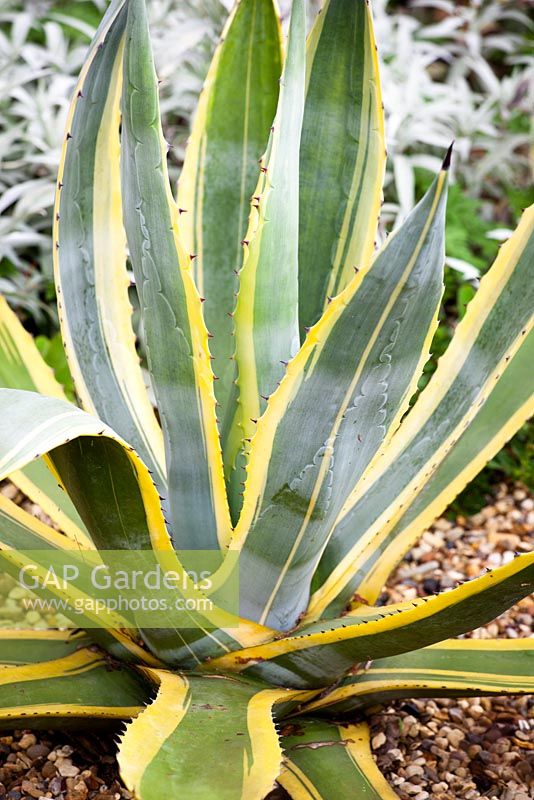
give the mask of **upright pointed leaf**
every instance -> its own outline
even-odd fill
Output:
[[[178,187],[178,205],[181,210],[180,231],[189,252],[196,254],[193,266],[195,281],[201,296],[207,298],[203,307],[207,327],[213,337],[210,346],[217,378],[215,394],[220,407],[218,414],[220,420],[233,413],[230,401],[235,376],[233,322],[230,315],[235,309],[238,271],[242,260],[242,240],[245,236],[251,196],[257,180],[258,161],[265,149],[276,108],[281,70],[280,26],[277,11],[271,0],[241,0],[230,15],[215,53],[201,94]]]
[[[534,283],[531,278],[531,267],[534,256],[534,210],[534,205],[526,210],[515,233],[501,249],[495,263],[483,279],[434,375],[388,447],[347,502],[336,523],[335,529],[316,576],[316,589],[309,608],[311,618],[319,618],[331,603],[329,614],[338,615],[356,592],[374,602],[389,571],[414,539],[446,506],[533,411],[534,373],[531,367],[534,340],[529,332],[534,324]],[[379,555],[390,547],[389,554],[383,562]]]
[[[126,241],[123,227],[120,182],[120,99],[125,28],[127,7],[123,1],[113,3],[98,29],[76,88],[67,121],[67,127],[59,173],[55,212],[55,271],[61,327],[69,364],[77,392],[84,409],[100,417],[136,449],[152,471],[159,486],[165,487],[165,467],[162,435],[144,384],[131,323],[131,308],[128,297],[129,279],[126,268]]]
[[[328,607],[326,614],[339,613],[354,594],[370,603],[375,602],[388,578],[404,555],[416,542],[424,530],[443,512],[456,496],[476,475],[489,460],[495,455],[534,412],[534,384],[532,380],[532,365],[534,361],[534,331],[531,331],[511,360],[477,415],[418,493],[404,507],[403,512],[385,537],[379,542],[371,541],[354,560],[349,580]],[[328,598],[326,592],[320,604],[313,604],[312,611],[316,611]]]
[[[356,664],[425,647],[449,637],[460,635],[490,621],[534,589],[534,553],[519,556],[510,563],[452,590],[433,597],[378,608],[364,607],[345,616],[300,627],[286,637],[214,660],[209,665],[210,670],[221,669],[243,672],[275,683],[302,688],[323,686],[333,682]]]
[[[337,800],[341,798],[364,798],[368,800],[399,800],[398,796],[389,785],[378,769],[371,753],[369,728],[365,722],[354,725],[335,725],[330,723],[306,719],[288,727],[294,731],[282,739],[285,755],[283,770],[278,780],[292,800]]]
[[[240,508],[239,485],[243,478],[243,444],[252,434],[255,423],[265,406],[265,398],[274,391],[284,372],[284,365],[298,350],[298,207],[299,165],[298,158],[304,101],[305,67],[305,13],[303,0],[295,0],[292,10],[286,60],[282,77],[277,111],[266,154],[262,159],[260,178],[252,199],[249,224],[244,243],[245,251],[243,268],[239,278],[239,292],[235,314],[235,348],[237,367],[238,404],[224,432],[226,477],[230,484],[230,496],[235,519]]]
[[[306,707],[307,712],[338,718],[342,715],[351,714],[362,708],[390,702],[396,699],[419,697],[478,696],[516,694],[531,694],[534,689],[534,639],[459,640],[451,639],[420,650],[415,650],[401,655],[374,660],[369,668],[360,670],[344,679],[341,683],[319,699],[311,701]]]
[[[307,87],[300,156],[299,293],[299,315],[301,331],[318,320],[330,297],[338,294],[353,279],[354,267],[367,268],[373,254],[382,194],[386,152],[380,80],[371,9],[366,0],[326,0],[308,38],[307,51]]]
[[[138,800],[158,800],[165,796],[182,796],[192,800],[262,800],[272,787],[279,772],[282,754],[272,715],[272,705],[299,693],[284,690],[266,689],[261,685],[225,676],[186,676],[150,669],[149,673],[160,685],[157,697],[135,722],[128,725],[119,747],[118,759],[122,777]],[[221,742],[224,742],[224,763],[221,763]]]
[[[113,670],[104,655],[89,649],[82,649],[60,659],[22,666],[0,668],[0,728],[25,727],[64,728],[70,725],[87,726],[93,720],[119,720],[130,719],[138,714],[150,697],[150,687],[141,675],[115,664]]]
[[[62,388],[55,378],[52,370],[44,361],[32,337],[24,328],[4,298],[0,295],[0,387],[33,391],[64,400],[65,396]],[[88,541],[87,532],[75,508],[64,491],[59,488],[56,480],[42,460],[38,460],[9,476],[11,481],[34,502],[72,539],[81,542]]]
[[[391,237],[369,271],[355,276],[347,289],[332,302],[322,318],[311,331],[258,424],[252,444],[243,511],[237,527],[233,547],[240,547],[242,614],[282,631],[294,626],[307,605],[311,579],[338,513],[382,444],[391,438],[408,406],[424,364],[435,328],[442,289],[444,212],[446,193],[446,171],[442,171],[421,203],[407,219],[403,227]]]
[[[178,210],[171,193],[166,166],[166,148],[161,129],[157,88],[144,0],[129,0],[124,65],[122,144],[122,185],[125,198],[124,219],[146,337],[148,360],[165,439],[172,537],[175,544],[180,549],[216,549],[228,541],[231,527],[224,482],[206,327],[202,315],[200,298],[194,283],[190,262],[178,238]]]

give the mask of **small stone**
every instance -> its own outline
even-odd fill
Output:
[[[386,736],[382,731],[373,737],[371,742],[373,751],[382,747],[386,742]]]
[[[72,764],[71,760],[67,758],[58,757],[56,761],[57,770],[62,777],[74,777],[78,775],[80,771],[79,768]]]
[[[27,589],[21,586],[16,586],[9,591],[8,597],[15,600],[20,600],[26,597],[28,597],[29,593]]]
[[[423,590],[427,595],[436,593],[440,590],[441,586],[440,581],[435,578],[426,578],[423,582]]]
[[[37,743],[27,748],[27,753],[29,757],[33,760],[37,760],[40,758],[46,758],[50,752],[50,748],[45,745],[41,743]]]
[[[480,744],[470,744],[467,750],[467,754],[471,760],[472,759],[473,759],[481,752],[482,748]]]
[[[31,747],[35,745],[37,740],[35,735],[30,733],[25,733],[20,739],[18,743],[20,748],[23,750],[26,750]]]
[[[460,709],[455,707],[449,708],[449,716],[452,722],[454,722],[461,725],[464,721],[464,715]]]
[[[420,776],[424,775],[424,771],[422,767],[418,765],[410,764],[405,769],[405,774],[407,778],[411,778],[415,776]]]
[[[412,574],[417,575],[421,575],[426,573],[431,572],[439,568],[440,564],[437,560],[431,560],[419,565],[412,570]]]
[[[442,535],[434,533],[430,531],[425,531],[422,536],[422,540],[433,548],[436,549],[443,547],[443,539]]]
[[[25,618],[26,622],[31,625],[35,625],[41,621],[41,615],[35,610],[31,610],[26,613]]]
[[[468,710],[468,714],[472,717],[476,719],[484,714],[484,709],[478,704],[474,704],[470,706]]]
[[[17,753],[16,759],[17,759],[16,763],[21,765],[24,768],[28,769],[32,766],[32,762],[25,752],[20,749]]]
[[[409,782],[406,782],[402,784],[402,788],[403,792],[408,794],[410,795],[414,795],[420,792],[420,786],[413,784]]]
[[[49,782],[49,789],[52,793],[55,796],[59,795],[61,791],[62,787],[62,779],[58,776],[54,776]]]
[[[25,795],[28,795],[32,798],[38,799],[42,794],[42,789],[38,788],[37,783],[27,780],[23,780],[21,784],[21,788]]]
[[[0,493],[9,499],[14,500],[19,492],[18,488],[14,484],[10,483],[5,483],[0,486]]]
[[[56,768],[53,762],[47,760],[41,769],[41,773],[43,777],[48,779],[53,778],[56,774]]]
[[[88,789],[86,785],[83,781],[79,781],[67,790],[66,800],[85,800],[88,796]]]

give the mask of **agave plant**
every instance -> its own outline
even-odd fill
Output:
[[[411,14],[392,12],[398,4],[375,0],[373,10],[382,59],[382,84],[385,103],[389,155],[380,236],[385,221],[400,220],[415,204],[415,168],[439,170],[439,152],[455,137],[455,175],[473,197],[498,197],[504,186],[529,183],[529,131],[519,131],[516,118],[527,120],[533,103],[534,59],[529,55],[528,14],[499,0],[461,5],[445,0],[410,0]],[[79,40],[93,37],[92,25],[71,15],[73,6],[51,0],[3,0],[0,9],[0,273],[0,292],[7,296],[12,307],[32,316],[38,328],[47,327],[56,310],[39,299],[49,292],[52,266],[52,211],[55,180],[69,98],[87,46]],[[174,156],[181,157],[184,131],[180,122],[188,123],[230,2],[226,0],[152,0],[148,7],[155,60],[162,80],[160,100],[163,119],[169,119]],[[108,4],[107,0],[97,0],[82,7],[91,19]],[[437,9],[443,18],[438,24],[421,22],[421,15],[433,18]],[[448,259],[448,267],[461,268],[462,264]],[[308,8],[318,9],[318,0],[309,0]],[[281,2],[284,19],[290,0]],[[171,175],[178,159],[171,159]],[[511,22],[519,33],[508,30]]]
[[[241,0],[230,16],[201,96],[175,201],[169,182],[144,0],[113,0],[92,45],[70,110],[57,189],[55,233],[56,280],[63,337],[81,409],[70,403],[5,301],[0,306],[0,477],[8,477],[51,517],[49,526],[0,496],[2,558],[13,559],[24,550],[139,550],[178,554],[199,550],[220,552],[223,562],[239,554],[240,615],[224,610],[224,625],[153,628],[110,626],[104,612],[88,632],[3,630],[1,634],[0,720],[4,726],[86,724],[87,718],[127,721],[117,755],[126,785],[142,800],[172,797],[262,800],[278,782],[292,798],[395,797],[372,761],[364,709],[398,697],[497,694],[532,691],[533,640],[478,640],[456,638],[500,614],[534,587],[534,555],[518,555],[512,562],[437,596],[386,606],[375,605],[385,580],[419,535],[527,418],[533,407],[532,259],[534,254],[534,207],[529,208],[486,276],[429,384],[410,408],[436,326],[441,296],[448,155],[427,194],[377,254],[374,247],[386,153],[377,58],[369,4],[361,0],[328,0],[306,40],[303,0],[294,0],[285,58],[272,0]],[[138,293],[151,387],[145,385],[132,330],[126,243]]]

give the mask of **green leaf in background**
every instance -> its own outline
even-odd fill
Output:
[[[484,219],[482,202],[469,196],[459,184],[455,183],[451,187],[447,211],[446,235],[448,256],[471,263],[480,270],[485,271],[487,267],[495,258],[498,250],[498,242],[487,235],[497,225]],[[429,183],[430,174],[425,172],[425,177],[420,181],[421,191]],[[468,219],[470,224],[465,224]]]
[[[60,334],[58,333],[49,338],[49,337],[42,335],[35,337],[35,343],[45,362],[53,369],[56,379],[62,386],[68,399],[75,402],[75,388],[69,368]]]
[[[100,23],[102,14],[100,9],[90,0],[55,0],[49,13],[51,18],[61,23],[67,36],[74,41],[79,41],[85,44],[89,34],[85,32],[88,27],[96,30]],[[80,26],[76,25],[76,21],[82,24]]]

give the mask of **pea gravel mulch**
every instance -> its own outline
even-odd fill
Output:
[[[373,750],[379,766],[402,800],[534,800],[534,698],[518,697],[398,701],[370,717]],[[458,517],[454,523],[442,518],[426,533],[396,571],[381,598],[384,603],[422,596],[453,587],[459,581],[478,576],[487,567],[497,567],[510,561],[516,552],[528,552],[534,545],[534,501],[521,486],[510,490],[504,485],[497,487],[494,502],[469,519]],[[533,635],[534,597],[525,599],[492,623],[469,634],[467,638],[528,637]]]
[[[507,698],[460,699],[397,701],[370,714],[373,750],[379,766],[402,800],[534,800],[534,699],[529,697]],[[503,485],[497,488],[493,503],[471,518],[441,519],[427,532],[398,568],[379,600],[384,603],[422,596],[453,587],[459,581],[479,575],[485,568],[498,566],[512,559],[515,552],[525,552],[533,548],[534,500],[522,487],[509,488]],[[131,800],[132,795],[122,787],[118,776],[112,735],[34,733],[19,731],[0,737],[0,800],[44,800],[50,798],[65,800]],[[534,598],[527,598],[492,623],[469,634],[472,638],[528,637],[533,635]],[[284,793],[276,791],[271,797],[283,798]],[[360,800],[356,798],[338,798],[342,800]]]

